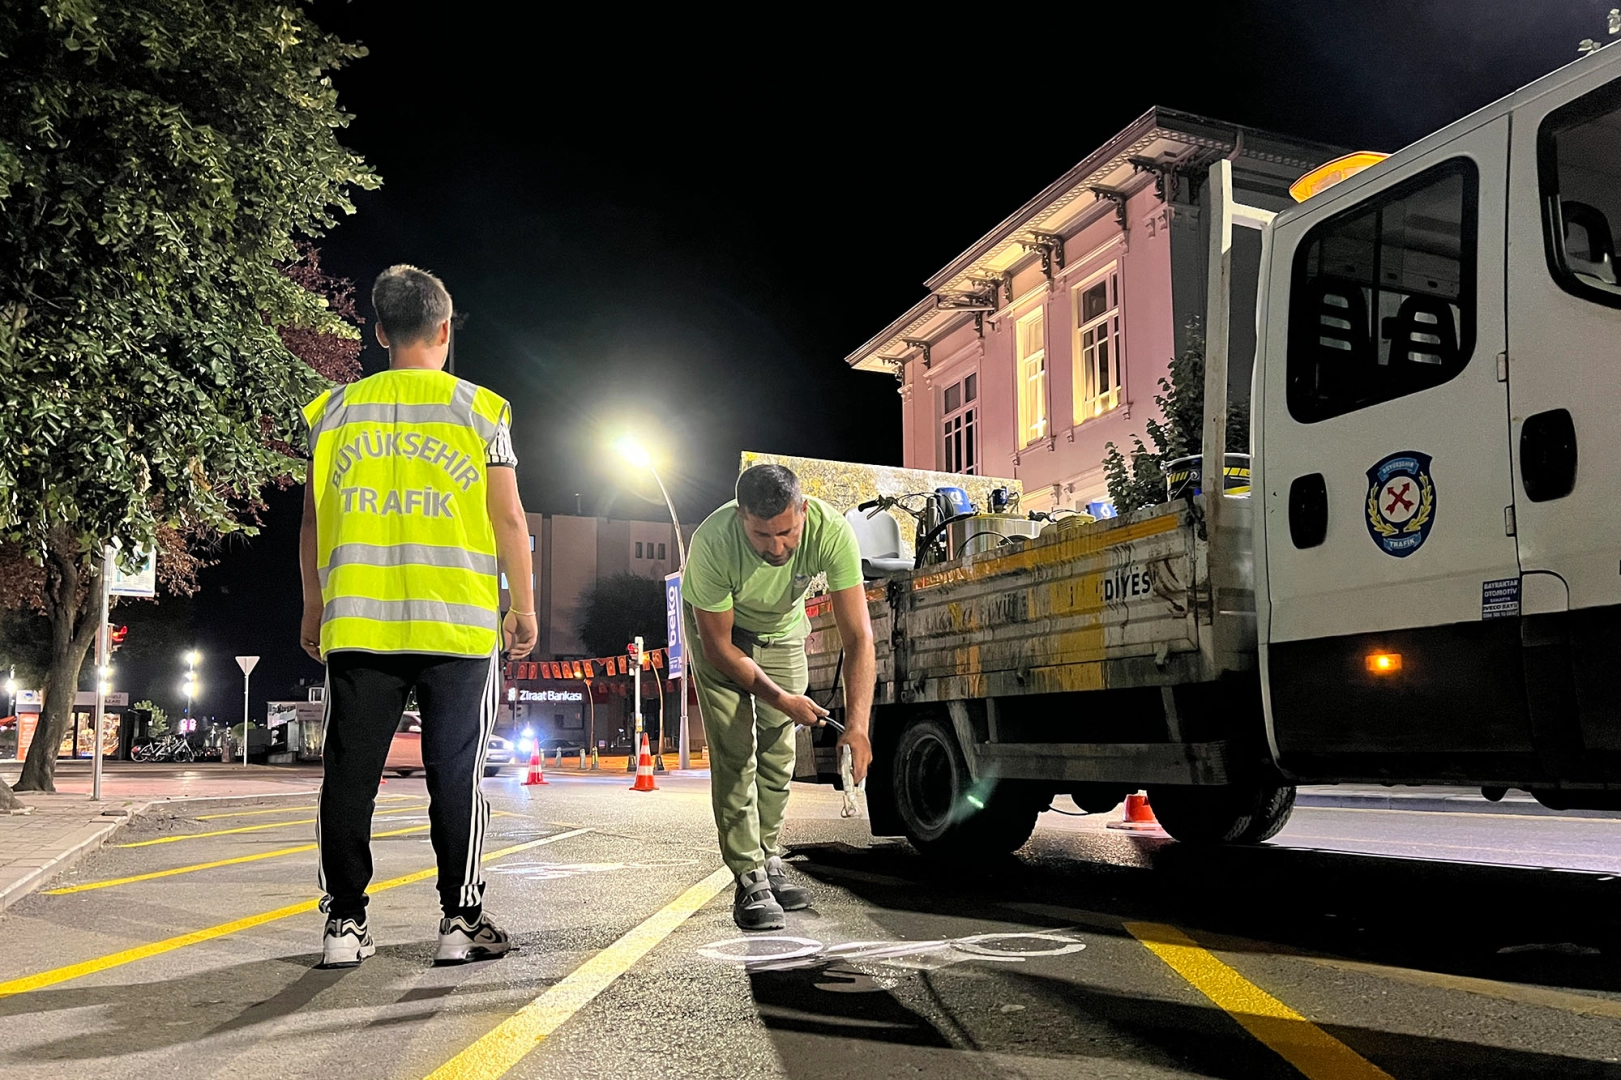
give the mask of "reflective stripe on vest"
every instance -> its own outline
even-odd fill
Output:
[[[441,371],[391,370],[325,393],[304,409],[311,452],[310,482],[316,501],[318,578],[323,596],[322,649],[484,656],[495,650],[498,633],[499,582],[494,534],[487,510],[486,447],[508,415],[508,403],[488,391]]]

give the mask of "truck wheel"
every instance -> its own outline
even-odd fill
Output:
[[[1051,799],[1035,799],[1016,789],[978,791],[974,786],[952,730],[940,721],[929,719],[916,722],[901,735],[892,760],[892,789],[903,832],[915,848],[927,855],[969,857],[1006,854],[1018,849],[1029,839],[1041,810]]]
[[[1256,844],[1273,837],[1287,822],[1294,805],[1295,789],[1291,786],[1259,784],[1250,786],[1163,786],[1149,789],[1149,801],[1156,817],[1169,834],[1180,842],[1191,844],[1239,843]]]

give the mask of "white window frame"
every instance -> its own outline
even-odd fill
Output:
[[[1020,431],[1018,445],[1023,448],[1049,436],[1049,417],[1048,413],[1045,317],[1045,303],[1017,318],[1014,337],[1016,390]],[[1025,339],[1027,324],[1041,319],[1040,346],[1026,355],[1021,355],[1021,346]]]
[[[1073,333],[1072,352],[1074,423],[1078,425],[1106,414],[1124,403],[1125,369],[1123,351],[1123,327],[1120,266],[1117,260],[1101,268],[1073,287],[1071,292]],[[1111,363],[1113,384],[1107,391],[1098,391],[1089,384],[1095,372],[1095,351],[1089,354],[1085,341],[1087,333],[1100,332],[1113,353]],[[1105,283],[1107,307],[1102,314],[1089,320],[1082,321],[1084,294],[1101,283]],[[1093,351],[1098,342],[1094,340]]]
[[[977,367],[962,372],[941,390],[941,416],[938,428],[941,451],[939,466],[942,471],[967,475],[978,475],[981,445],[979,373]],[[958,407],[948,413],[945,409],[945,392],[952,387],[961,387]],[[952,467],[964,463],[953,460],[951,441],[953,435],[958,436],[959,452],[966,463],[964,467]],[[975,397],[971,400],[965,400],[966,384],[971,377],[975,382]],[[967,450],[971,443],[972,451]]]

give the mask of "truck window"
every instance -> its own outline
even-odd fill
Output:
[[[1292,275],[1287,373],[1289,411],[1298,422],[1313,423],[1434,387],[1453,379],[1468,363],[1474,344],[1474,296],[1478,175],[1471,160],[1454,159],[1373,196],[1311,229],[1297,250]]]
[[[1612,83],[1551,113],[1540,126],[1538,140],[1539,174],[1550,268],[1557,282],[1567,291],[1610,306],[1621,307],[1621,287],[1617,276],[1615,223],[1621,223],[1621,83]]]

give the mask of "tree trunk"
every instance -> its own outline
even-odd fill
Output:
[[[49,558],[44,600],[52,638],[51,660],[44,683],[42,711],[15,791],[54,792],[54,770],[59,747],[71,718],[82,665],[99,626],[99,605],[90,601],[99,598],[100,574],[95,570],[84,579],[88,587],[81,592],[81,569],[72,551],[55,553]]]

